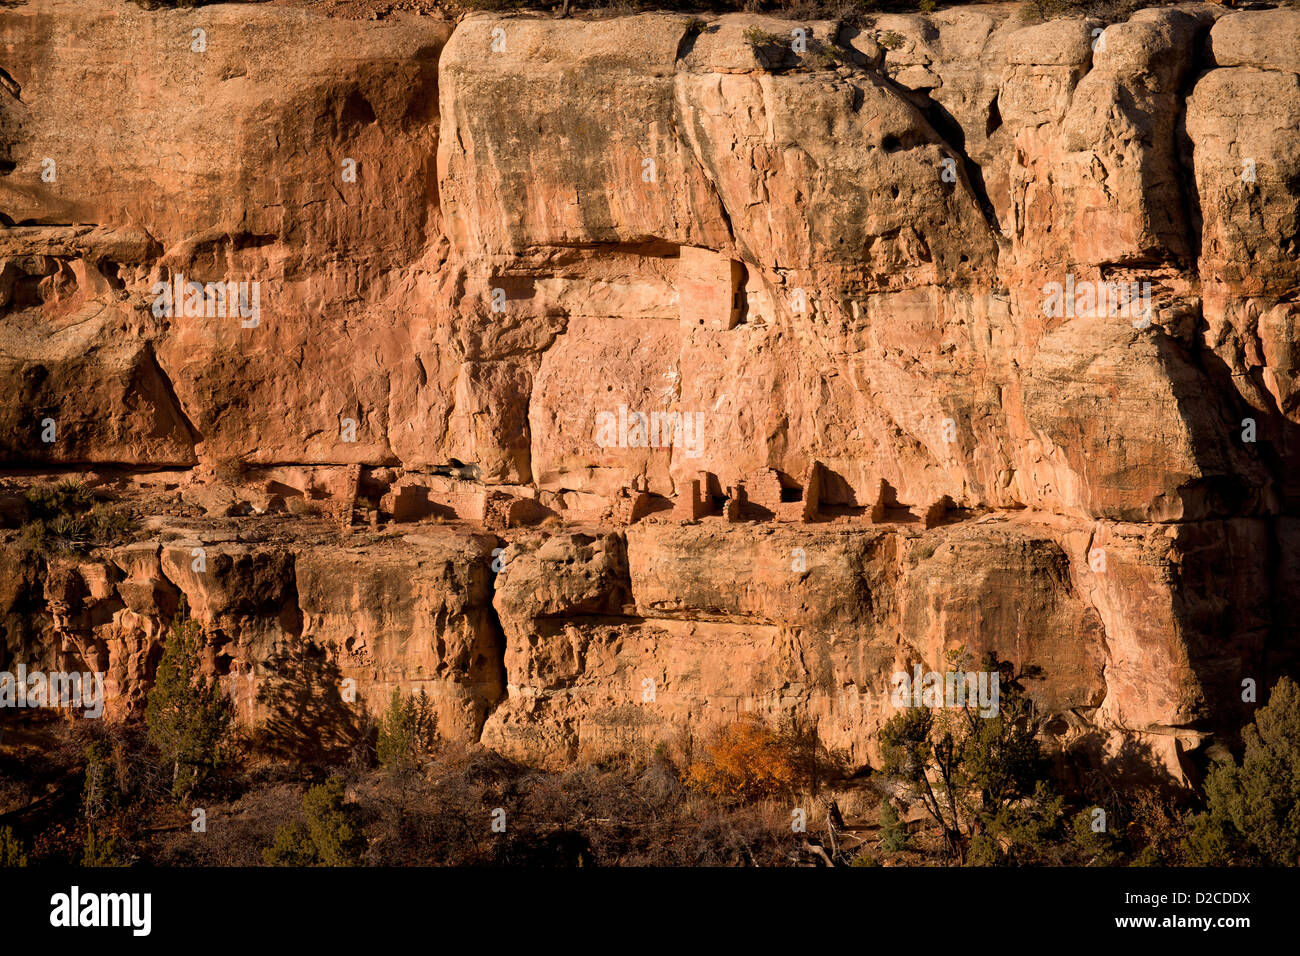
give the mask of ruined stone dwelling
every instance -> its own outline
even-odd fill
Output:
[[[394,686],[430,692],[444,733],[543,766],[639,746],[744,714],[808,717],[825,743],[864,765],[874,760],[891,674],[963,649],[1042,669],[1032,688],[1050,748],[1131,755],[1181,781],[1195,775],[1207,748],[1250,717],[1242,682],[1266,686],[1296,663],[1300,558],[1296,367],[1300,280],[1300,11],[1186,3],[1141,10],[1119,23],[1070,18],[1028,23],[1013,3],[807,24],[810,52],[762,58],[746,34],[788,31],[790,21],[736,13],[691,25],[672,13],[566,20],[527,14],[346,20],[288,2],[150,12],[116,0],[32,0],[0,5],[0,633],[0,665],[68,662],[105,671],[112,716],[134,713],[150,686],[163,632],[182,595],[207,632],[212,666],[255,721],[256,691],[277,648],[325,647],[367,708],[381,709]],[[71,474],[134,511],[132,540],[71,554],[33,555],[21,547],[26,489]],[[702,415],[698,446],[597,444],[596,419],[619,408]],[[256,282],[258,319],[154,307],[155,286]],[[1045,301],[1088,282],[1142,289],[1142,317]]]

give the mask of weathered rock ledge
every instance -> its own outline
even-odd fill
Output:
[[[276,647],[329,644],[371,708],[395,685],[430,688],[445,731],[539,763],[640,745],[747,710],[814,715],[827,742],[869,761],[889,674],[963,646],[1044,668],[1035,690],[1055,739],[1116,749],[1138,740],[1176,774],[1184,752],[1242,721],[1241,685],[1296,666],[1299,567],[1296,354],[1300,283],[1300,11],[1189,4],[1142,10],[1126,22],[1023,22],[1011,3],[878,17],[860,28],[734,14],[693,25],[666,13],[588,21],[475,15],[454,26],[414,15],[356,23],[289,6],[224,4],[162,14],[107,0],[34,0],[0,9],[0,381],[0,453],[12,530],[31,474],[93,473],[148,520],[142,541],[76,558],[29,559],[9,531],[0,554],[0,663],[83,659],[110,673],[115,713],[136,705],[147,687],[162,627],[180,594],[212,630],[212,665],[242,694]]]

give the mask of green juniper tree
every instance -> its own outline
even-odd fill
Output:
[[[889,855],[905,849],[909,844],[910,838],[899,817],[893,805],[888,799],[882,803],[879,819],[881,828],[880,837],[880,849],[882,853]]]
[[[355,805],[344,803],[345,785],[340,777],[332,777],[323,784],[311,787],[303,799],[303,819],[280,826],[275,833],[273,845],[263,851],[264,863],[273,866],[359,866],[367,845]]]
[[[1271,691],[1268,703],[1258,711],[1255,721],[1243,730],[1244,752],[1240,766],[1233,761],[1212,768],[1205,781],[1208,810],[1194,818],[1186,846],[1191,861],[1205,865],[1241,864],[1281,866],[1300,866],[1300,687],[1290,678],[1281,678]]]
[[[909,707],[894,715],[881,729],[880,740],[885,772],[906,783],[938,826],[947,851],[961,863],[1024,863],[1038,861],[1049,840],[1057,834],[1063,813],[1063,801],[1043,780],[1047,770],[1036,735],[1037,725],[1033,705],[1021,681],[1030,674],[1015,674],[1010,664],[988,654],[981,667],[998,678],[999,698],[996,713],[985,715],[968,698],[963,704],[946,709]],[[965,656],[959,651],[950,655],[949,665],[960,670]]]
[[[201,653],[205,643],[201,625],[188,617],[186,605],[183,598],[164,645],[164,651],[146,707],[146,722],[149,740],[172,770],[172,793],[179,800],[201,785],[210,773],[222,764],[224,743],[233,719],[233,707],[216,679],[202,674]]]
[[[125,791],[118,772],[117,754],[107,740],[99,740],[90,744],[85,751],[86,764],[83,776],[82,809],[86,832],[79,865],[93,867],[123,865],[120,841],[114,831],[114,824],[120,817],[129,796]]]
[[[380,722],[377,740],[377,756],[381,765],[398,772],[409,772],[417,767],[421,758],[431,750],[436,739],[436,716],[427,694],[422,689],[419,693],[403,694],[399,687],[393,691],[388,710]]]

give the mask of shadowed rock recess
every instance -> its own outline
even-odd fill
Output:
[[[432,694],[440,732],[542,767],[648,746],[747,713],[811,717],[826,745],[873,763],[895,672],[943,668],[954,648],[1042,670],[1030,684],[1051,747],[1115,754],[1137,746],[1182,780],[1215,734],[1243,724],[1242,680],[1265,686],[1296,663],[1299,571],[1300,12],[1192,4],[1148,9],[1114,25],[1074,18],[1028,26],[1011,3],[876,17],[861,27],[730,14],[693,23],[669,13],[588,20],[475,14],[454,25],[414,14],[354,22],[284,3],[152,12],[111,0],[38,0],[0,9],[0,665],[105,671],[112,717],[140,710],[180,598],[209,632],[209,657],[248,723],[266,715],[257,694],[274,654],[323,647],[372,713],[400,686]],[[21,534],[26,489],[72,475],[137,516],[132,541],[77,550],[31,550]]]

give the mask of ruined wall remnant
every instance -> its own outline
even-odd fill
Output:
[[[714,17],[689,39],[681,15],[655,14],[576,20],[474,13],[453,26],[421,15],[352,22],[289,4],[221,4],[162,14],[115,0],[33,0],[0,8],[0,438],[0,662],[67,654],[107,670],[115,714],[139,708],[180,595],[212,635],[213,665],[233,691],[283,648],[326,647],[376,709],[395,685],[432,688],[444,732],[543,763],[644,743],[744,713],[810,716],[827,742],[870,761],[891,673],[964,647],[1044,670],[1033,691],[1064,745],[1089,738],[1112,750],[1139,744],[1174,773],[1216,733],[1244,722],[1240,688],[1298,663],[1300,404],[1296,399],[1300,146],[1300,13],[1187,3],[1146,9],[1111,25],[1072,16],[1029,25],[1000,3],[876,17],[868,28],[808,22],[810,54],[769,70],[745,34],[789,31],[789,21],[744,14]],[[139,541],[33,558],[19,547],[27,486],[77,473],[139,513]],[[623,413],[692,424],[668,439],[597,441],[597,423]],[[251,283],[223,309],[206,307],[207,284]],[[185,54],[192,28],[207,33],[207,53]],[[635,697],[646,675],[661,688],[654,704]]]
[[[712,251],[684,245],[680,250],[677,286],[681,319],[684,326],[702,328],[712,331],[727,331],[734,328],[740,320],[741,306],[739,290],[743,271],[741,263]]]

